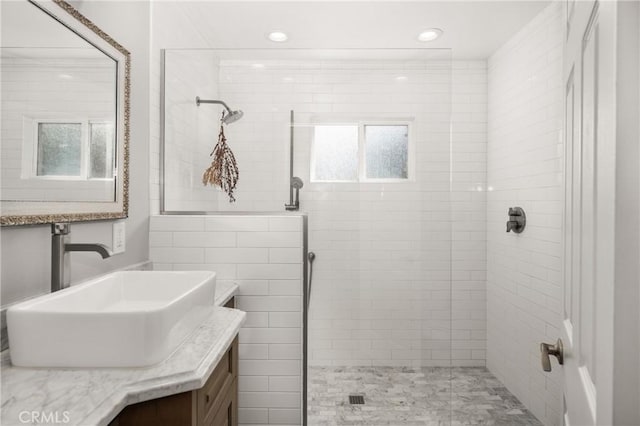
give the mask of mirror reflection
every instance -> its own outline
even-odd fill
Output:
[[[117,62],[35,5],[25,1],[6,2],[2,5],[1,64],[1,104],[2,134],[0,147],[2,176],[1,201],[86,201],[95,202],[114,201],[116,196],[117,142]]]

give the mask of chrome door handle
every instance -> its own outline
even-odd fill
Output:
[[[563,351],[563,345],[561,339],[558,339],[555,345],[551,344],[543,343],[540,344],[541,357],[542,367],[545,372],[551,372],[551,367],[550,354],[556,357],[560,365],[563,365],[564,358]]]

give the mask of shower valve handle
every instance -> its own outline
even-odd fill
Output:
[[[513,232],[518,234],[522,232],[525,228],[526,224],[526,216],[524,210],[520,207],[509,207],[508,214],[509,218],[506,224],[506,232]]]

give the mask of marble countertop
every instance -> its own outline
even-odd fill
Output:
[[[222,306],[229,301],[232,297],[236,295],[238,291],[238,285],[234,283],[226,282],[222,282],[218,281],[216,284],[215,297],[214,304],[217,306]]]
[[[1,353],[2,381],[1,425],[58,424],[84,426],[109,424],[125,406],[143,401],[201,388],[238,332],[247,315],[242,311],[219,307],[237,293],[237,285],[226,283],[217,283],[216,294],[216,306],[211,308],[211,313],[199,328],[191,334],[169,358],[158,364],[143,368],[125,368],[81,369],[59,368],[52,369],[12,367],[8,350]]]

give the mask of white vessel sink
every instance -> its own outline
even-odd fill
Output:
[[[216,276],[214,272],[204,271],[123,271],[109,274],[69,288],[15,305],[6,311],[11,360],[14,365],[25,367],[135,367],[148,366],[166,359],[177,347],[204,319],[211,311],[214,301]]]

